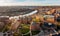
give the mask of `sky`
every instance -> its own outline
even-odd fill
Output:
[[[60,6],[60,0],[0,0],[0,6],[19,6],[17,5],[24,6],[56,6],[54,5]]]

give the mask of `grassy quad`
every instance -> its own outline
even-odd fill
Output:
[[[21,33],[24,34],[28,33],[30,30],[30,25],[28,24],[22,24],[21,23],[22,27],[20,30]],[[35,35],[39,33],[41,31],[35,30],[33,32],[32,30],[32,35]],[[23,36],[29,36],[30,34],[30,33],[26,35]]]

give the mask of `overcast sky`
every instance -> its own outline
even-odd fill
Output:
[[[12,6],[10,5],[15,6],[13,5],[19,6],[17,5],[24,6],[45,6],[56,5],[60,5],[60,0],[0,0],[0,6]]]

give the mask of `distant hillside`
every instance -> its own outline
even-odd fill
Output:
[[[36,8],[38,7],[29,6],[31,7],[27,6],[0,6],[0,12],[8,12],[13,11],[17,11],[21,9],[29,9],[27,8],[32,9]]]
[[[29,8],[30,9],[42,8],[60,8],[60,6],[0,6],[0,12],[6,12],[15,11],[19,10],[23,8],[24,9],[25,7],[25,9]]]
[[[0,6],[0,16],[3,16],[1,15],[6,16],[7,15],[12,16],[21,14],[28,13],[34,10],[35,9],[36,9],[40,12],[47,12],[49,10],[54,8],[55,9],[59,11],[60,13],[60,6]]]

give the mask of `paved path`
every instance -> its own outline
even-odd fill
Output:
[[[0,36],[3,36],[3,34],[4,33],[0,32]]]

